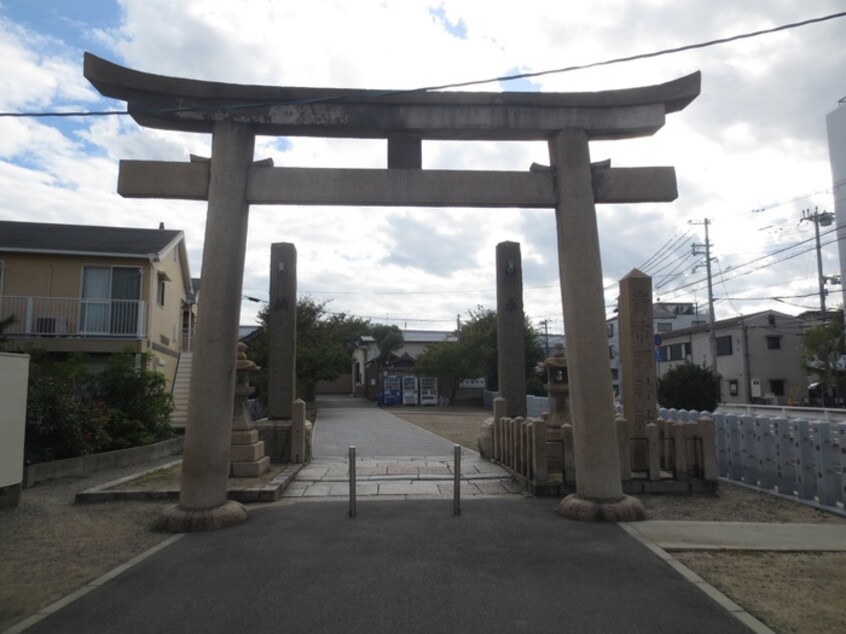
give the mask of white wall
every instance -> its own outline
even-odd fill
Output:
[[[841,279],[844,283],[843,287],[843,302],[846,307],[846,245],[844,241],[846,237],[846,104],[841,104],[837,109],[828,114],[826,118],[828,134],[830,163],[831,165],[836,222],[838,229],[838,243]]]
[[[20,484],[23,479],[23,462],[29,359],[29,355],[0,353],[0,488]]]

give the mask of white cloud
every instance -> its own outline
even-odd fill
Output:
[[[659,2],[623,0],[581,3],[540,0],[519,5],[503,0],[407,0],[403,2],[319,0],[307,3],[192,0],[120,0],[121,20],[109,26],[92,25],[84,35],[112,52],[111,60],[144,71],[191,78],[243,83],[364,88],[406,88],[496,77],[516,68],[541,71],[682,45],[833,12],[840,8],[836,0],[820,0],[811,8],[785,0]],[[832,205],[830,194],[802,195],[831,186],[823,118],[844,94],[846,21],[840,20],[717,47],[585,71],[547,75],[531,80],[544,92],[606,89],[659,83],[702,69],[703,94],[684,111],[668,116],[665,127],[650,139],[592,144],[593,161],[610,158],[615,166],[674,165],[681,195],[673,204],[600,206],[598,213],[604,273],[609,284],[646,260],[689,220],[712,218],[711,235],[726,281],[719,296],[798,295],[815,289],[813,252],[736,279],[731,271],[782,243],[803,238],[794,229],[803,207]],[[560,319],[554,214],[551,210],[463,210],[252,207],[244,293],[265,298],[270,242],[295,242],[299,253],[300,288],[323,298],[336,291],[333,308],[375,317],[434,319],[444,327],[477,303],[494,306],[494,248],[501,240],[520,240],[524,261],[526,309],[533,319]],[[209,155],[210,136],[141,128],[128,118],[109,117],[68,121],[0,119],[0,218],[142,226],[165,225],[186,230],[193,274],[199,276],[205,205],[197,202],[122,199],[114,193],[119,159],[187,160],[188,154]],[[29,30],[4,18],[0,6],[0,110],[121,107],[121,103],[101,99],[81,76],[81,53],[54,33]],[[385,141],[257,138],[256,159],[272,157],[278,166],[383,168],[386,164]],[[439,143],[423,144],[424,168],[526,170],[532,162],[549,163],[545,143]],[[667,296],[704,301],[704,282]],[[726,301],[719,303],[718,316],[729,316],[734,309]],[[251,319],[259,305],[245,303],[243,319]],[[826,251],[826,266],[836,267],[831,246]],[[703,274],[687,274],[678,279],[688,285]],[[774,235],[759,230],[768,224],[784,230]],[[500,90],[496,82],[468,90]],[[759,304],[734,302],[743,311]]]

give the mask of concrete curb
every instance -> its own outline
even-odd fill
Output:
[[[154,489],[148,490],[126,489],[120,489],[120,485],[144,475],[179,464],[182,460],[177,460],[138,473],[93,487],[76,494],[75,502],[81,504],[88,504],[121,501],[156,500],[178,500],[180,491],[176,489]],[[302,464],[291,464],[286,467],[269,482],[261,487],[245,489],[230,489],[227,494],[228,499],[244,503],[264,503],[278,500],[297,474],[306,465]]]
[[[757,634],[775,634],[773,630],[757,619],[693,571],[656,544],[642,535],[636,528],[629,523],[622,522],[617,524],[637,541],[655,554],[685,579],[711,598],[738,620]]]
[[[182,436],[145,446],[126,449],[30,465],[24,467],[24,488],[29,488],[38,482],[51,479],[72,476],[86,476],[104,470],[131,466],[148,462],[170,455],[181,454],[183,445],[184,439]]]

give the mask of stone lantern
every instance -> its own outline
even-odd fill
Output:
[[[249,428],[250,417],[247,411],[246,403],[250,396],[255,392],[255,388],[250,385],[250,375],[260,369],[253,361],[247,358],[246,353],[247,346],[242,342],[237,343],[236,370],[236,378],[235,395],[233,411],[233,429],[238,430]]]
[[[555,345],[553,354],[539,365],[547,370],[547,389],[549,396],[549,412],[546,421],[547,453],[549,475],[560,473],[563,481],[567,479],[563,441],[565,432],[569,432],[568,437],[572,436],[572,429],[568,421],[569,399],[569,384],[567,363],[563,345],[559,343]]]
[[[230,472],[233,477],[259,477],[268,470],[270,463],[270,457],[265,454],[265,442],[259,439],[259,434],[247,410],[246,402],[256,389],[249,384],[249,375],[260,369],[254,362],[246,358],[246,345],[239,341],[237,347],[235,396],[234,396],[230,453]]]
[[[547,370],[547,389],[550,400],[550,409],[547,427],[555,426],[560,428],[566,421],[569,401],[569,387],[567,363],[563,346],[559,343],[555,345],[554,353],[542,362],[541,366]]]

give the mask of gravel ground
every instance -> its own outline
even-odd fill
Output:
[[[137,472],[139,467],[106,471],[84,478],[64,478],[41,483],[24,491],[18,508],[0,510],[0,544],[3,548],[0,563],[0,631],[71,592],[166,539],[169,534],[154,532],[151,527],[164,505],[160,502],[126,502],[92,505],[76,505],[73,498],[77,492]],[[151,467],[171,461],[173,456],[143,466]]]
[[[18,508],[0,510],[0,631],[166,539],[169,535],[153,531],[153,524],[166,504],[159,502],[118,502],[90,505],[74,505],[74,493],[173,460],[169,457],[142,467],[108,471],[85,478],[68,478],[42,483],[26,490]],[[687,552],[674,555],[777,632],[846,632],[846,613],[841,604],[846,592],[846,553],[707,553]],[[803,505],[729,485],[722,485],[718,496],[640,496],[651,518],[772,522],[841,522],[846,521]],[[481,410],[396,409],[391,413],[473,450],[479,425],[489,414]]]

